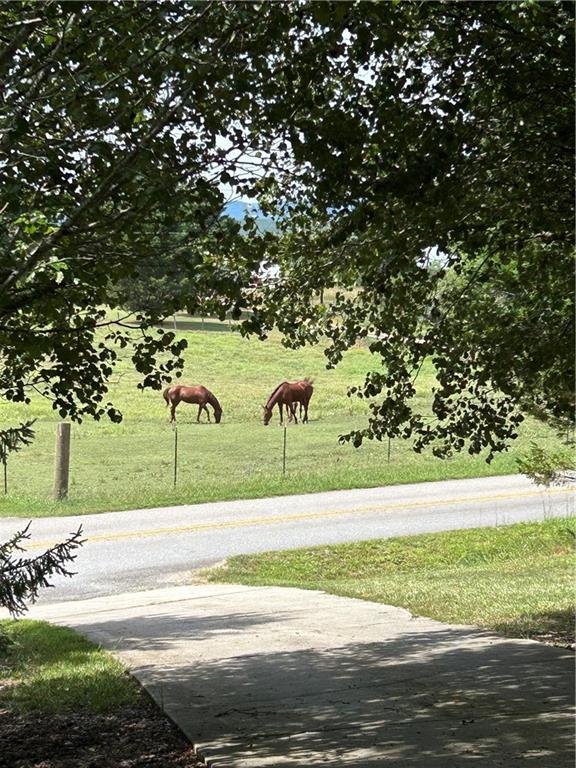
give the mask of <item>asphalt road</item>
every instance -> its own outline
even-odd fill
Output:
[[[39,603],[46,603],[87,598],[181,584],[190,577],[191,571],[217,562],[231,555],[464,528],[510,524],[516,522],[574,515],[574,497],[572,488],[539,489],[521,475],[394,486],[258,499],[58,518],[37,518],[32,525],[32,537],[27,547],[30,557],[82,526],[86,541],[74,563],[75,576],[71,579],[55,578],[53,589],[43,591]],[[5,518],[0,521],[0,540],[5,540],[26,522],[21,519]]]

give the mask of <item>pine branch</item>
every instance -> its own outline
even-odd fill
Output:
[[[23,551],[22,542],[30,538],[30,522],[25,529],[16,533],[11,539],[0,546],[0,604],[6,608],[14,618],[25,613],[27,609],[27,602],[35,602],[41,588],[51,588],[50,577],[57,575],[69,577],[75,574],[68,567],[77,557],[76,551],[83,543],[81,526],[64,541],[53,546],[35,558],[13,557],[14,551]]]

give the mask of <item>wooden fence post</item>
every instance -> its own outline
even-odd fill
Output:
[[[62,422],[57,425],[56,436],[56,446],[55,463],[54,486],[53,496],[57,500],[66,498],[68,492],[70,449],[70,423]]]
[[[173,482],[175,488],[177,481],[178,454],[178,430],[176,425],[174,425],[174,463]]]

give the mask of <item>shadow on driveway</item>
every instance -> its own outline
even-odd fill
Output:
[[[489,768],[527,764],[540,768],[573,768],[573,721],[569,710],[573,701],[573,666],[570,652],[527,641],[506,639],[468,627],[457,627],[412,617],[401,609],[294,589],[251,588],[214,600],[214,586],[205,601],[195,599],[131,609],[126,616],[101,613],[95,622],[87,613],[80,621],[65,621],[119,654],[163,708],[216,766],[271,766],[350,765],[369,768],[382,765],[448,768],[471,765]]]

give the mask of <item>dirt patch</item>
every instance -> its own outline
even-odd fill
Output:
[[[80,713],[50,714],[42,713],[17,714],[7,709],[0,709],[0,768],[194,768],[205,765],[195,755],[192,747],[175,725],[158,710],[152,702],[143,698],[142,703],[136,706],[124,707],[108,714]]]

